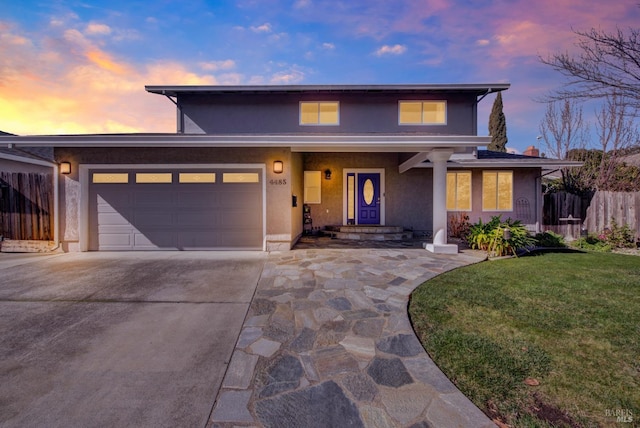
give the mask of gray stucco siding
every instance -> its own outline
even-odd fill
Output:
[[[539,178],[541,174],[541,168],[481,168],[473,169],[469,168],[455,169],[452,168],[448,171],[458,171],[456,170],[472,171],[472,210],[466,212],[469,216],[469,221],[474,224],[480,220],[484,222],[490,221],[491,217],[498,215],[505,219],[510,218],[521,221],[525,224],[532,225],[541,220],[542,207],[540,205],[541,188],[539,186]],[[513,171],[513,209],[510,211],[484,211],[482,205],[483,171]],[[523,209],[519,209],[517,205],[518,200],[527,202],[529,212],[525,214]]]
[[[85,232],[81,231],[78,211],[81,197],[79,183],[80,179],[78,171],[81,164],[107,165],[112,166],[114,170],[127,165],[159,165],[158,170],[169,169],[174,170],[176,165],[205,164],[231,165],[236,164],[265,164],[266,197],[265,204],[267,249],[271,248],[270,244],[289,247],[296,236],[292,236],[291,177],[292,172],[290,148],[263,149],[259,148],[235,148],[231,149],[221,148],[79,148],[56,148],[54,154],[56,161],[60,162],[64,161],[72,163],[72,173],[65,177],[65,184],[61,189],[61,216],[62,234],[65,248],[75,250],[80,234]],[[283,174],[274,174],[272,166],[275,160],[282,160],[285,166]]]
[[[459,94],[337,94],[256,94],[237,96],[231,94],[199,96],[182,95],[179,99],[179,130],[187,134],[275,134],[317,133],[336,134],[399,133],[423,133],[427,135],[476,135],[476,101],[474,96]],[[398,125],[398,101],[411,99],[420,100],[443,100],[447,102],[447,123],[443,125]],[[336,101],[340,102],[339,125],[303,126],[299,125],[299,105],[300,101]]]

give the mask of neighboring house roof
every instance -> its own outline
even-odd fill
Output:
[[[14,147],[10,148],[0,147],[0,154],[5,155],[16,157],[34,160],[41,160],[49,162],[53,162],[54,158],[53,155],[53,147],[19,147],[21,148]],[[3,158],[8,158],[5,156],[3,156]]]
[[[347,92],[396,92],[412,93],[419,92],[470,92],[483,95],[508,89],[511,84],[503,83],[494,83],[490,84],[408,84],[386,85],[273,85],[221,86],[205,86],[161,85],[157,86],[151,85],[144,86],[147,92],[169,96],[176,96],[186,94],[212,94],[235,93],[297,93],[301,92],[320,93]]]
[[[623,161],[628,165],[633,165],[639,167],[640,167],[640,153],[638,153],[631,155],[622,157],[622,161]]]

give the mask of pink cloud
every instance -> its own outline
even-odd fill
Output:
[[[20,134],[62,134],[128,132],[175,132],[175,119],[174,106],[169,102],[162,102],[144,90],[144,84],[215,84],[219,82],[214,75],[195,73],[177,62],[167,61],[140,65],[118,57],[90,41],[78,30],[61,28],[51,37],[29,39],[15,26],[4,23],[0,26],[0,40],[14,40],[20,43],[0,43],[0,82],[4,83],[0,96],[0,130]],[[228,74],[224,79],[228,81],[238,78]]]

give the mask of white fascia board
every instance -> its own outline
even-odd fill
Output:
[[[189,135],[174,134],[170,135],[91,135],[0,137],[0,147],[22,146],[27,147],[175,147],[237,147],[290,147],[292,151],[370,151],[393,152],[403,151],[410,152],[424,151],[437,147],[469,147],[486,146],[490,141],[490,137],[466,136],[400,135],[387,134],[383,135],[290,135]]]

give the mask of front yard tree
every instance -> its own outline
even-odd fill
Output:
[[[573,32],[579,37],[576,45],[579,50],[579,54],[573,55],[567,52],[553,54],[545,58],[540,58],[541,62],[551,67],[565,76],[567,80],[563,88],[557,90],[550,96],[550,100],[563,100],[569,98],[582,100],[595,99],[602,99],[609,95],[616,94],[628,100],[633,107],[640,108],[640,29],[629,28],[626,32],[620,29],[610,33],[603,30],[593,28],[589,31],[584,32],[578,31]]]
[[[598,190],[623,191],[633,191],[632,185],[637,172],[625,165],[621,160],[622,154],[640,141],[640,135],[632,117],[638,116],[637,108],[628,108],[629,104],[623,97],[615,94],[606,97],[605,102],[600,111],[596,113],[596,127],[602,155],[596,179],[595,186]]]
[[[501,92],[498,92],[493,104],[489,119],[488,129],[492,139],[491,143],[487,147],[490,151],[506,152],[506,145],[508,140],[507,135],[506,118],[503,112],[503,104]]]
[[[547,158],[566,159],[571,150],[582,149],[586,147],[588,131],[588,125],[583,121],[582,108],[574,101],[566,99],[563,101],[553,101],[548,103],[543,120],[541,121],[539,129],[544,143]],[[562,174],[562,183],[565,190],[570,191],[576,187],[575,179],[580,179],[575,175],[580,173],[579,168],[565,168],[561,170]]]

